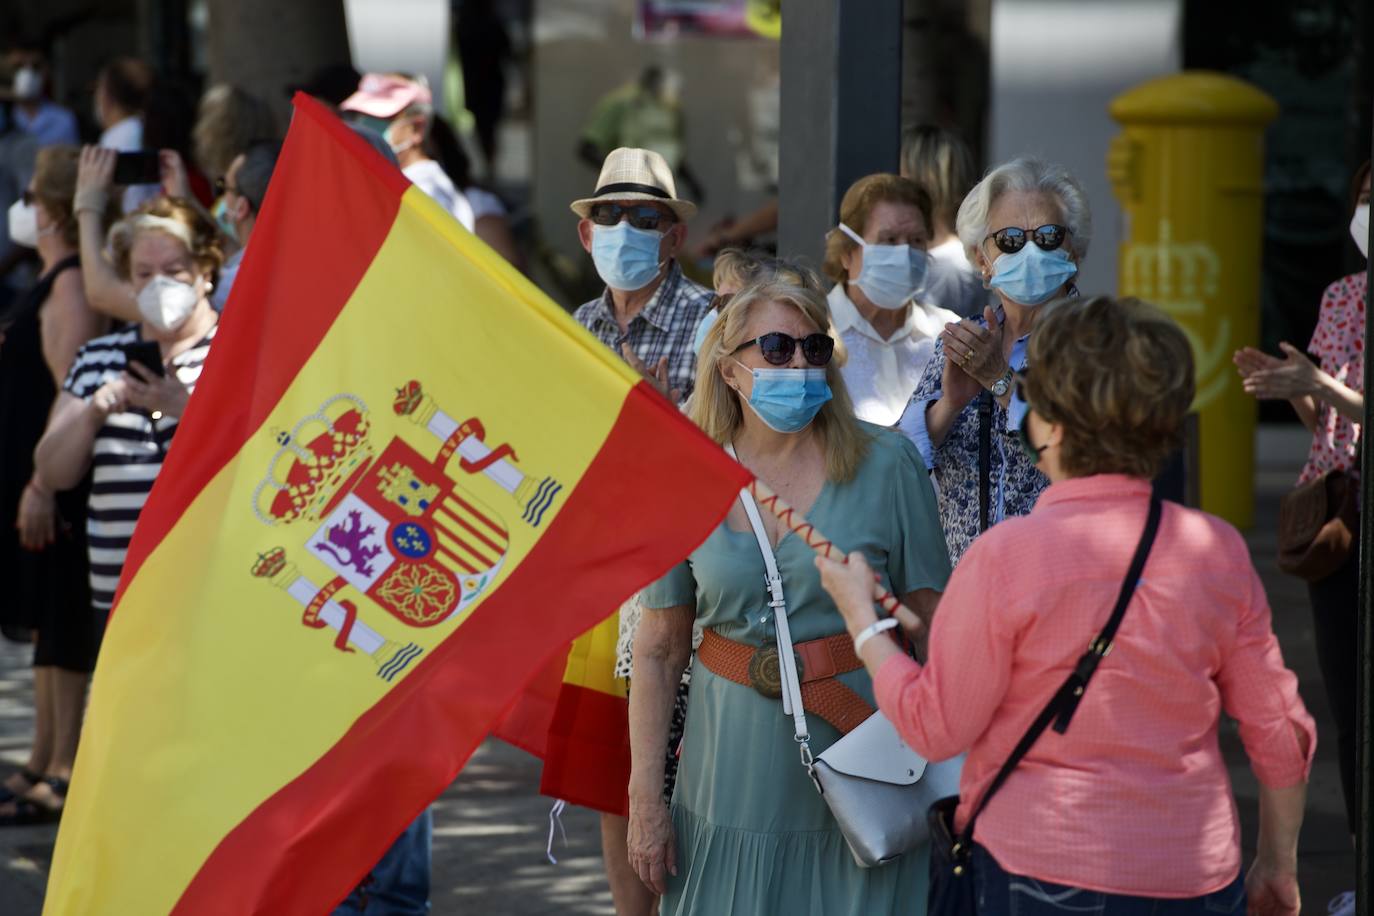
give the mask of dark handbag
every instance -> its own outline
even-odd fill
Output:
[[[1342,470],[1333,470],[1292,490],[1280,501],[1278,527],[1278,566],[1282,570],[1312,583],[1332,575],[1345,564],[1352,551],[1358,524],[1357,482],[1354,477]]]
[[[993,399],[990,391],[984,390],[977,397],[978,426],[979,509],[979,534],[985,532],[990,525],[990,496],[991,432],[993,412]]]
[[[1162,511],[1162,502],[1152,495],[1145,527],[1120,591],[1117,602],[1105,626],[1078,661],[1073,671],[1029,728],[1003,765],[974,809],[962,832],[955,832],[954,815],[959,803],[957,796],[942,799],[931,805],[927,816],[931,841],[928,916],[977,916],[979,910],[970,861],[975,844],[973,838],[976,821],[990,800],[1051,723],[1057,733],[1064,734],[1098,665],[1108,652],[1137,585],[1156,536]]]

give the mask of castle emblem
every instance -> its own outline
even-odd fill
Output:
[[[439,447],[431,459],[396,437],[378,451],[370,438],[371,422],[366,405],[354,395],[336,395],[288,432],[273,431],[279,447],[252,498],[257,518],[269,527],[310,529],[299,562],[316,562],[331,575],[320,585],[287,557],[284,546],[260,553],[251,574],[283,590],[304,607],[302,624],[314,629],[334,629],[336,649],[370,657],[378,667],[377,676],[390,681],[424,653],[420,646],[388,642],[364,622],[366,607],[376,605],[409,627],[435,627],[477,600],[499,573],[509,546],[509,532],[500,514],[450,476],[448,465],[456,454],[458,476],[483,476],[514,499],[524,524],[538,528],[563,489],[553,478],[531,479],[518,466],[515,450],[508,444],[488,446],[485,426],[476,418],[455,422],[413,380],[397,391],[393,410],[433,435]],[[366,599],[357,603],[337,595],[350,587]]]

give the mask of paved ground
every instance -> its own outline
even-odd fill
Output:
[[[549,801],[537,795],[538,765],[532,758],[497,742],[488,742],[435,806],[435,913],[570,914],[608,914],[613,911],[601,868],[596,816],[576,808],[563,815],[568,844],[554,847],[560,864],[552,866],[546,859]],[[1330,735],[1330,721],[1316,666],[1307,601],[1302,584],[1275,571],[1273,529],[1278,497],[1290,486],[1308,441],[1300,430],[1265,430],[1260,439],[1257,524],[1248,539],[1275,608],[1275,623],[1288,662],[1301,677],[1302,690],[1323,735]],[[1322,914],[1328,898],[1353,886],[1354,859],[1344,821],[1332,740],[1320,741],[1302,842],[1302,878],[1306,912]],[[56,830],[53,826],[0,830],[0,916],[37,916]],[[24,762],[31,725],[31,686],[25,649],[0,640],[0,772]],[[1247,851],[1253,851],[1256,787],[1232,728],[1223,735],[1242,814]]]

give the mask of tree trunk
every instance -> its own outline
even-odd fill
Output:
[[[282,124],[289,123],[290,102],[287,87],[304,81],[321,67],[351,61],[343,0],[209,0],[209,54],[210,84],[230,82],[270,103]]]

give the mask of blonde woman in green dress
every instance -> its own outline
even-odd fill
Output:
[[[755,652],[776,642],[760,548],[739,504],[689,558],[640,595],[645,612],[634,645],[635,689],[631,697],[630,862],[647,886],[662,896],[662,916],[749,914],[853,916],[925,913],[927,851],[916,850],[881,868],[858,868],[834,820],[800,763],[791,723],[763,677],[747,675]],[[740,461],[844,551],[861,550],[887,586],[928,622],[951,569],[934,496],[922,459],[906,438],[855,420],[829,335],[827,306],[815,286],[773,281],[748,286],[736,295],[703,341],[691,417],[714,441],[733,446]],[[810,548],[765,512],[764,521],[784,583],[792,638],[804,662],[824,656],[838,673],[817,685],[846,699],[850,723],[874,702],[870,679],[856,659],[838,611],[821,586]],[[694,669],[677,786],[671,807],[662,799],[663,754],[676,684],[691,656],[693,622],[706,630]],[[818,755],[842,733],[815,711],[808,711],[813,751]]]

